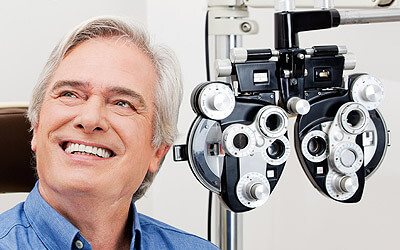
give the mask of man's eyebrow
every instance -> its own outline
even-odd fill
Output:
[[[144,97],[139,93],[131,89],[122,87],[109,87],[108,89],[107,87],[107,92],[114,93],[112,94],[126,96],[133,99],[137,101],[141,107],[146,108],[147,105],[146,104]]]
[[[60,80],[55,83],[51,90],[54,91],[65,87],[80,88],[88,88],[89,86],[90,85],[86,82],[71,80]]]

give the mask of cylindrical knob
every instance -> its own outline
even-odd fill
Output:
[[[228,109],[230,107],[231,103],[231,99],[227,94],[223,93],[219,93],[213,97],[211,103],[212,107],[216,110],[220,111],[224,111]]]
[[[382,89],[378,86],[373,84],[366,86],[365,89],[363,91],[363,99],[367,101],[374,102],[380,101],[382,99],[383,93]]]
[[[242,63],[246,62],[248,54],[247,53],[247,49],[243,48],[232,48],[230,52],[230,58],[233,64],[234,63]]]
[[[353,75],[349,77],[349,82],[354,78],[351,88],[351,96],[354,101],[359,103],[363,105],[367,110],[372,110],[377,108],[380,104],[383,99],[384,95],[384,88],[382,82],[374,76],[364,74],[362,75],[356,76],[355,80]]]
[[[269,196],[269,187],[260,182],[256,182],[254,183],[250,183],[248,186],[248,191],[247,189],[248,197],[253,199],[256,200],[263,200],[268,198]]]
[[[298,97],[294,97],[290,98],[287,104],[288,111],[291,113],[296,114],[304,115],[308,113],[310,110],[310,105],[308,101],[304,99],[302,99]]]
[[[338,54],[343,55],[343,54],[347,54],[348,51],[346,46],[344,45],[340,45],[336,47],[338,47]]]
[[[345,176],[341,178],[337,184],[337,189],[338,189],[343,192],[352,193],[353,193],[358,189],[359,185],[356,177],[354,176]]]
[[[347,53],[344,58],[345,58],[344,66],[344,70],[354,70],[356,66],[357,62],[355,55],[351,53]]]
[[[192,106],[196,113],[211,119],[220,120],[224,119],[230,115],[233,111],[235,107],[235,98],[234,94],[231,89],[227,84],[220,82],[207,82],[200,85],[196,87],[191,96],[191,102]]]
[[[231,75],[232,69],[231,61],[228,59],[218,59],[216,60],[215,61],[216,76],[218,77],[226,77]]]

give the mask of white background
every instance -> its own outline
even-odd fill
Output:
[[[268,202],[263,206],[244,214],[244,249],[372,249],[395,249],[398,245],[398,232],[400,204],[400,170],[396,156],[399,151],[399,117],[397,105],[399,88],[398,83],[400,48],[400,23],[341,26],[330,30],[308,32],[300,35],[300,47],[331,44],[344,45],[357,56],[357,69],[353,72],[367,72],[380,78],[385,86],[385,98],[380,108],[392,134],[392,144],[380,169],[367,181],[362,201],[357,204],[341,204],[326,198],[313,188],[297,161],[292,143],[293,152],[287,164],[281,179]],[[135,1],[122,0],[116,1],[98,1],[15,0],[2,2],[0,9],[0,101],[29,101],[30,92],[47,58],[56,42],[69,30],[83,20],[94,16],[107,14],[127,16],[146,25],[157,41],[167,44],[175,50],[181,63],[184,77],[185,91],[179,124],[180,136],[177,143],[186,143],[186,134],[194,117],[189,104],[190,91],[199,83],[205,81],[204,50],[204,22],[207,1],[161,0]],[[197,182],[186,163],[173,163],[170,153],[163,168],[146,196],[137,203],[139,211],[192,233],[206,237],[207,191]],[[273,10],[250,9],[250,16],[260,24],[260,34],[244,38],[244,46],[252,48],[273,48]],[[0,212],[23,200],[26,194],[2,194],[0,198]],[[293,123],[291,119],[290,133],[292,137]]]

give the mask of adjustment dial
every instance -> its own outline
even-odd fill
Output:
[[[346,200],[352,197],[358,189],[359,187],[358,178],[356,174],[342,175],[334,171],[329,171],[329,172],[326,178],[326,183],[325,183],[328,194],[333,198],[337,200]]]
[[[220,120],[224,119],[230,115],[233,111],[235,106],[235,98],[234,94],[228,85],[222,83],[214,82],[206,85],[197,91],[199,91],[198,97],[197,103],[198,109],[202,114],[208,118],[216,120]]]
[[[384,95],[384,89],[383,85],[381,81],[375,77],[370,75],[362,75],[357,77],[353,84],[351,89],[351,93],[352,99],[356,102],[360,103],[365,106],[368,110],[372,110],[377,108],[383,99]]]
[[[250,208],[254,208],[263,205],[270,196],[270,185],[268,179],[263,175],[257,172],[250,172],[240,178],[236,188],[237,196],[240,202],[245,206]]]
[[[344,142],[339,144],[333,149],[333,153],[330,157],[330,162],[331,166],[341,173],[346,174],[350,174],[354,173],[359,170],[363,163],[363,152],[359,145],[349,142]]]

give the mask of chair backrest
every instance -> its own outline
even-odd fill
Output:
[[[0,192],[30,192],[36,182],[35,172],[33,168],[32,159],[33,154],[30,147],[30,143],[32,136],[30,129],[30,124],[26,117],[27,105],[15,104],[10,104],[0,103]]]

